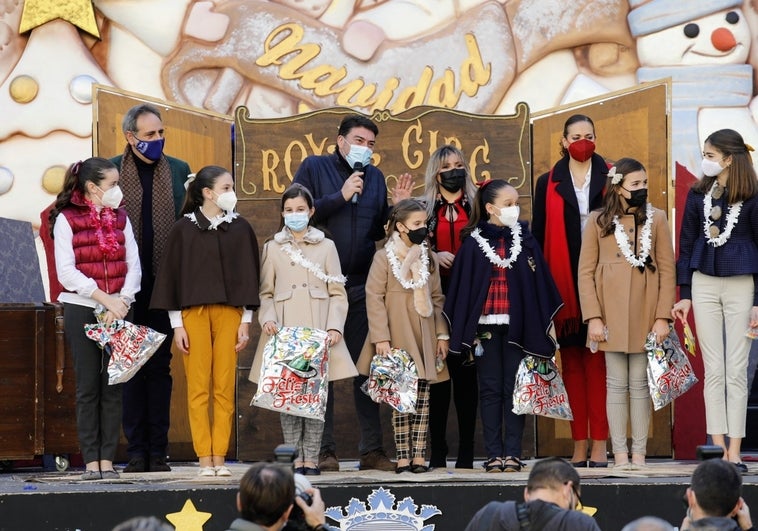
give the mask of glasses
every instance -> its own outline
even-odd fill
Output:
[[[576,499],[576,503],[574,509],[574,510],[578,511],[582,511],[583,509],[581,498],[575,486],[572,485],[572,489],[574,493]]]

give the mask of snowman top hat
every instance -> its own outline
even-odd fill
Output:
[[[742,6],[743,0],[628,0],[631,9],[627,19],[633,37],[642,36],[697,19],[710,14],[734,7]]]

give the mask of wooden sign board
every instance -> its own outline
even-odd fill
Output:
[[[461,149],[468,159],[473,179],[478,182],[493,178],[505,179],[520,191],[523,220],[531,217],[531,180],[529,110],[527,104],[518,104],[513,115],[505,116],[479,115],[433,107],[417,107],[392,116],[388,111],[378,111],[368,117],[376,123],[379,129],[372,161],[384,174],[389,191],[395,186],[398,176],[407,172],[414,177],[414,196],[422,196],[425,171],[431,154],[444,144],[452,144]],[[343,117],[357,113],[349,108],[332,108],[290,117],[267,119],[251,118],[247,108],[239,107],[235,114],[235,183],[239,200],[237,209],[253,224],[260,243],[278,230],[280,223],[280,195],[291,183],[300,164],[308,156],[334,152],[338,128]],[[278,414],[248,405],[256,387],[247,380],[254,347],[240,354],[238,366],[238,458],[245,460],[270,459],[274,447],[281,442]],[[335,434],[340,459],[357,459],[359,431],[356,425],[352,381],[337,381],[335,385]],[[393,439],[389,408],[382,408],[385,450],[393,456]],[[448,436],[451,441],[457,440],[457,424],[452,412],[448,424]],[[259,329],[252,330],[253,346],[258,342]]]

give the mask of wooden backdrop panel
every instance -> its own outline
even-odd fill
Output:
[[[531,188],[529,112],[527,104],[518,104],[515,114],[507,116],[488,116],[430,107],[418,107],[396,115],[380,110],[369,117],[378,124],[379,132],[372,162],[383,171],[389,190],[394,186],[399,175],[408,171],[414,178],[414,195],[422,194],[424,174],[429,157],[442,144],[451,143],[460,148],[468,158],[474,180],[478,182],[491,178],[505,178],[518,189],[521,197],[522,219],[531,217]],[[260,244],[278,230],[280,223],[280,195],[293,180],[299,165],[307,155],[333,153],[339,124],[344,116],[355,113],[353,109],[333,108],[285,118],[253,119],[245,107],[238,107],[235,116],[235,180],[239,199],[238,210],[254,225]],[[256,322],[252,333],[251,348],[241,353],[238,365],[238,456],[242,459],[265,459],[270,457],[274,447],[282,441],[278,416],[274,413],[249,406],[256,387],[247,380],[260,330]],[[335,382],[335,434],[340,459],[356,459],[359,433],[355,415],[352,381]],[[382,408],[385,450],[393,456],[394,448],[389,407]],[[453,458],[457,447],[457,424],[455,410],[451,403],[448,427],[448,442]],[[534,454],[533,423],[528,422],[524,440],[525,458]],[[483,456],[480,427],[476,430],[477,456]]]
[[[533,183],[542,174],[548,171],[560,157],[560,142],[565,121],[570,116],[578,113],[588,115],[595,123],[597,151],[610,163],[623,157],[632,157],[643,163],[647,170],[650,201],[657,207],[668,212],[671,221],[671,210],[674,206],[673,187],[673,174],[670,155],[670,80],[662,80],[558,108],[532,114],[533,162]],[[556,455],[569,456],[574,452],[569,422],[537,417],[537,455],[542,456]],[[672,456],[672,407],[668,406],[652,414],[647,451],[649,456]],[[586,385],[606,385],[602,382],[586,382]]]
[[[95,85],[93,102],[93,155],[109,158],[123,153],[126,144],[121,127],[122,119],[130,107],[142,103],[151,103],[158,107],[166,133],[165,153],[188,162],[192,171],[197,171],[204,166],[213,164],[233,170],[232,149],[232,117],[163,101],[101,85]],[[171,460],[194,460],[196,456],[192,445],[187,410],[186,381],[182,355],[172,346],[171,372],[173,379],[171,406],[171,423],[169,431],[169,456]],[[126,441],[122,434],[117,459],[126,459],[125,447]],[[231,458],[236,456],[236,448],[232,446],[229,453]]]

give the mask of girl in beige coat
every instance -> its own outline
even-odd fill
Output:
[[[666,214],[647,202],[647,176],[644,166],[634,159],[622,158],[609,170],[607,188],[602,209],[591,213],[583,235],[578,274],[579,295],[583,318],[588,324],[588,343],[597,343],[599,349],[605,351],[606,362],[607,408],[610,432],[616,467],[629,467],[626,428],[630,410],[632,433],[632,467],[642,467],[645,463],[647,436],[650,418],[650,399],[646,375],[647,359],[644,346],[647,335],[653,331],[659,344],[668,335],[672,309],[675,299],[675,259]]]
[[[415,413],[400,413],[394,410],[392,417],[397,453],[397,473],[408,471],[419,473],[428,471],[425,455],[428,424],[430,383],[447,380],[449,376],[443,362],[447,355],[449,335],[446,322],[442,316],[443,298],[437,261],[426,245],[426,211],[419,201],[408,199],[399,202],[393,209],[388,228],[388,239],[384,248],[375,253],[366,284],[366,303],[369,325],[369,335],[358,362],[358,369],[363,375],[369,373],[371,359],[374,354],[387,355],[393,347],[405,350],[416,364],[418,375],[418,393]],[[440,372],[436,367],[439,359],[441,367]]]
[[[308,225],[315,210],[312,195],[303,185],[293,184],[282,194],[282,212],[284,227],[270,240],[265,243],[262,254],[259,321],[262,327],[262,331],[249,379],[257,384],[260,375],[264,347],[270,336],[277,333],[280,326],[301,326],[327,330],[329,338],[329,359],[328,380],[332,381],[357,376],[357,372],[342,338],[348,303],[336,247],[320,230]],[[281,413],[281,421],[285,444],[292,445],[298,449],[299,455],[295,462],[296,472],[308,475],[320,475],[317,464],[324,424],[322,421]]]

